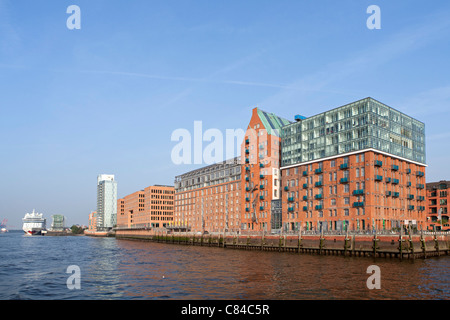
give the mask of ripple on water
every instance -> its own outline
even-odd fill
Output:
[[[23,237],[19,235],[2,235],[0,250],[0,299],[275,299],[295,300],[302,299],[450,299],[449,278],[450,257],[411,261],[400,261],[393,259],[378,259],[306,255],[272,252],[246,251],[117,240],[112,238],[68,237]],[[366,285],[368,265],[377,264],[381,271],[381,290],[369,290]],[[78,265],[81,270],[81,290],[69,290],[66,283],[68,276],[65,269],[70,265]]]

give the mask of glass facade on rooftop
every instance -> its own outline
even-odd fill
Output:
[[[366,98],[287,125],[282,127],[281,132],[282,149],[281,154],[281,167],[286,166],[371,148],[413,161],[426,164],[425,151],[425,124],[371,98]]]

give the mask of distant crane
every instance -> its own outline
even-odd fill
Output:
[[[7,232],[6,225],[7,221],[8,221],[7,219],[3,219],[3,220],[0,224],[0,232]]]

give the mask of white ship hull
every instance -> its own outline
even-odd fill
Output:
[[[43,230],[43,229],[32,228],[30,229],[24,229],[25,234],[30,236],[37,235],[41,235]]]
[[[40,236],[42,234],[42,230],[29,230],[25,231],[24,229],[25,235],[30,236]]]
[[[43,235],[41,234],[45,231],[46,225],[46,219],[44,219],[42,214],[36,213],[33,211],[30,215],[28,212],[23,219],[23,231],[24,231],[26,235],[32,236],[37,235]]]

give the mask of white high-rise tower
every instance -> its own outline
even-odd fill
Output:
[[[103,174],[99,175],[98,174],[97,185],[97,230],[103,231],[108,230],[112,228],[116,225],[117,217],[117,183],[114,179],[114,175]]]

